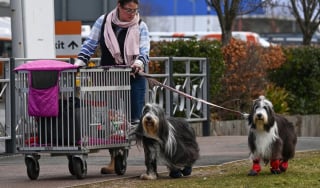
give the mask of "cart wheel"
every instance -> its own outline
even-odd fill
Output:
[[[81,179],[85,178],[85,177],[87,173],[87,165],[86,161],[81,159],[82,158],[74,157],[72,159],[72,165],[71,165],[73,170],[70,171],[70,173],[72,173],[78,178],[76,179]]]
[[[71,175],[75,175],[73,166],[72,157],[73,156],[67,156],[68,160],[68,168]]]
[[[127,163],[127,153],[128,153],[126,149],[123,154],[119,153],[115,156],[115,171],[117,175],[124,175],[126,171]]]
[[[34,180],[36,180],[38,178],[40,170],[40,168],[38,160],[30,158],[26,158],[25,161],[26,166],[27,170],[27,174],[29,178],[29,179]]]

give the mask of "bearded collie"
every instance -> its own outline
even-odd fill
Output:
[[[266,164],[270,163],[270,169],[271,173],[275,174],[279,174],[286,171],[288,167],[288,163],[289,159],[293,158],[295,154],[295,149],[297,141],[297,137],[294,128],[293,124],[286,119],[286,118],[275,113],[273,109],[273,104],[267,99],[264,96],[260,96],[257,100],[255,100],[248,118],[248,122],[250,129],[248,136],[248,143],[250,151],[250,156],[253,162],[252,168],[248,174],[249,176],[253,176],[258,175],[261,170],[260,162],[262,161]]]
[[[146,180],[150,180],[157,179],[158,175],[157,170],[157,166],[160,159],[162,160],[169,170],[169,176],[173,178],[178,178],[183,176],[187,176],[191,174],[193,165],[199,157],[199,148],[193,128],[189,126],[188,122],[182,118],[166,117],[164,110],[156,104],[149,103],[144,106],[140,122],[134,132],[136,139],[138,145],[143,145],[145,158],[146,173],[142,174],[139,178]]]

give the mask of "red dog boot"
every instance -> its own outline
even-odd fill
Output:
[[[252,168],[248,174],[248,176],[254,176],[259,175],[257,174],[261,171],[260,160],[258,159],[254,160],[253,159],[253,163]]]
[[[271,160],[271,164],[270,162],[271,168],[270,169],[271,173],[276,174],[280,174],[281,172],[280,167],[279,169],[280,165],[280,160]]]
[[[281,161],[280,165],[279,169],[280,167],[281,172],[285,172],[287,170],[288,166],[288,161]]]

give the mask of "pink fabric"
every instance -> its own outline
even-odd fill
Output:
[[[31,83],[29,87],[28,102],[28,112],[30,116],[49,117],[54,117],[58,116],[59,112],[59,88],[58,84],[57,84],[53,87],[46,89],[36,89],[32,87],[31,88]]]
[[[110,12],[107,16],[106,22],[104,27],[105,27],[104,31],[105,43],[110,52],[114,58],[116,63],[119,64],[123,64],[123,59],[122,59],[120,50],[118,42],[114,32],[112,28],[112,24],[110,23],[113,23],[123,28],[128,28],[127,34],[125,39],[124,48],[124,54],[125,62],[129,65],[133,64],[133,63],[135,59],[139,53],[139,44],[140,40],[139,27],[139,14],[136,14],[135,18],[130,22],[123,22],[119,20],[118,15],[118,8],[115,8],[114,10]]]
[[[124,136],[114,136],[116,137],[112,137],[108,139],[100,138],[92,138],[92,137],[88,139],[88,145],[101,145],[118,144],[125,143],[126,141],[126,140]],[[80,140],[76,143],[79,145],[82,145],[80,144],[84,142]]]
[[[72,65],[72,64],[60,61],[52,60],[37,60],[35,61],[31,61],[27,63],[21,65],[15,68],[15,71],[22,71],[20,70],[30,71],[28,77],[29,84],[28,103],[28,112],[30,116],[49,117],[58,116],[59,110],[59,85],[57,80],[56,85],[50,88],[44,89],[37,89],[32,87],[31,82],[31,71],[37,71],[41,70],[50,71],[54,70],[59,71],[70,69],[77,69],[77,66]]]
[[[23,64],[19,66],[14,69],[15,71],[26,70],[58,70],[60,71],[70,69],[76,69],[79,67],[72,64],[60,61],[52,60],[37,60],[35,61],[31,61],[27,63]]]

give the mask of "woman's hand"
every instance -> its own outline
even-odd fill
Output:
[[[74,65],[78,66],[79,67],[86,66],[86,64],[80,59],[76,59],[74,63]]]
[[[131,66],[132,70],[131,76],[132,75],[134,78],[136,73],[137,74],[139,72],[143,72],[144,70],[144,65],[142,61],[138,59],[136,60],[135,61]]]

